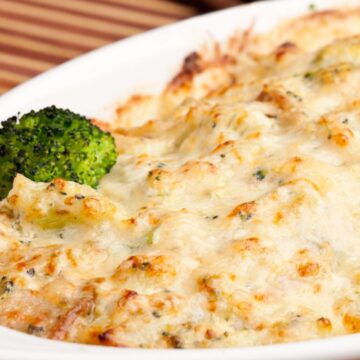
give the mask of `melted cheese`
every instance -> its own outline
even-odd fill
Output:
[[[35,183],[18,174],[9,196],[0,205],[0,324],[40,336],[68,341],[124,347],[175,348],[247,346],[294,341],[360,332],[360,37],[356,33],[360,27],[360,9],[313,13],[284,25],[265,36],[246,34],[238,39],[242,45],[209,54],[192,54],[186,59],[183,69],[160,95],[153,97],[134,97],[118,111],[118,118],[109,128],[116,139],[119,153],[117,164],[96,189],[58,179],[49,184]]]

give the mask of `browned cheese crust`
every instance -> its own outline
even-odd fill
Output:
[[[33,182],[20,175],[16,177],[12,191],[0,205],[0,324],[33,335],[66,341],[122,347],[163,348],[199,348],[249,346],[296,341],[360,332],[360,33],[360,8],[309,13],[304,17],[283,24],[266,35],[256,35],[252,29],[236,34],[224,44],[209,44],[187,56],[180,71],[157,96],[136,95],[118,109],[115,121],[111,124],[96,120],[96,124],[112,132],[118,147],[118,162],[96,189],[58,179],[49,184]]]

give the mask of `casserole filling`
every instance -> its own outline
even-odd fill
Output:
[[[288,342],[360,332],[360,35],[360,9],[344,9],[310,14],[282,25],[267,35],[255,35],[249,30],[221,45],[216,44],[186,57],[181,71],[159,96],[135,96],[117,110],[117,119],[111,123],[93,121],[116,138],[118,156],[116,164],[97,189],[56,178],[50,183],[34,182],[18,174],[9,195],[0,203],[0,324],[38,336],[74,342],[123,347],[171,348],[234,347]]]

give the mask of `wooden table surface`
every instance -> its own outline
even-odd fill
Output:
[[[167,0],[0,0],[0,94],[3,93],[22,82],[50,68],[67,60],[116,40],[192,16],[197,15],[201,9],[192,5],[191,1],[178,2]]]

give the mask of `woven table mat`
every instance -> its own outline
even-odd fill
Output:
[[[193,7],[189,1],[183,3],[164,0],[0,0],[0,94],[5,92],[22,82],[54,66],[88,51],[112,42],[156,27],[174,22],[198,14],[200,9]]]

